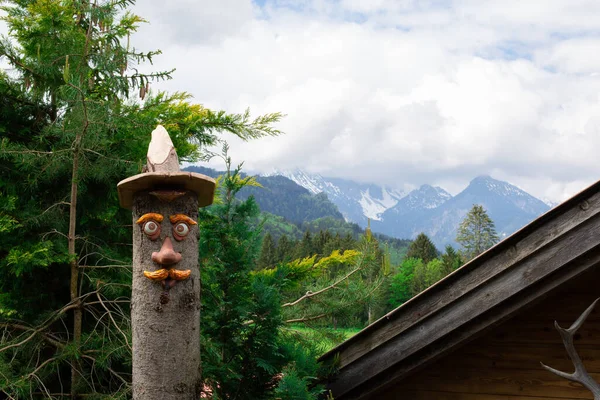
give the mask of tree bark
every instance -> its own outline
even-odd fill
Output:
[[[190,225],[190,232],[184,240],[178,242],[174,237],[169,216],[182,213],[197,222],[198,199],[196,194],[190,192],[170,202],[162,201],[146,192],[137,192],[133,200],[133,269],[132,298],[133,396],[134,400],[198,400],[201,389],[200,364],[200,275],[198,265],[198,225]],[[160,282],[150,280],[144,276],[144,270],[152,272],[165,267],[153,261],[151,253],[160,251],[168,236],[174,251],[181,254],[181,260],[170,267],[179,270],[192,270],[189,279],[177,281],[167,294]],[[147,213],[160,214],[164,219],[160,223],[160,236],[153,240],[144,233],[141,225],[136,224],[137,219]]]
[[[76,231],[76,223],[77,219],[76,210],[77,206],[78,184],[79,151],[78,147],[80,139],[79,136],[76,141],[76,147],[73,157],[71,185],[69,225],[68,240],[68,253],[71,258],[70,263],[70,300],[75,305],[73,319],[73,343],[78,351],[82,332],[82,312],[78,292],[79,272],[77,256],[75,251]],[[78,366],[77,360],[72,360],[71,375],[71,398],[76,398],[80,372]]]

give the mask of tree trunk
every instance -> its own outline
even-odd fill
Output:
[[[82,329],[82,312],[78,292],[79,272],[77,256],[75,251],[76,231],[76,215],[78,188],[78,170],[79,158],[79,138],[77,138],[72,167],[69,225],[68,240],[68,253],[71,258],[70,263],[70,301],[78,306],[74,309],[73,324],[73,342],[76,350],[78,351],[81,339]],[[80,373],[77,360],[72,360],[71,373],[71,398],[75,399],[77,396],[77,391]]]
[[[190,225],[190,232],[184,240],[178,242],[174,237],[169,216],[182,213],[196,221],[198,213],[198,196],[191,192],[170,202],[164,202],[146,192],[138,192],[133,199],[133,271],[132,294],[133,396],[134,400],[198,400],[201,390],[200,367],[200,280],[198,264],[198,232],[197,225]],[[144,276],[144,270],[151,272],[164,268],[153,260],[152,253],[161,251],[167,239],[171,241],[174,251],[181,254],[181,260],[170,267],[179,270],[190,270],[191,274],[188,279],[175,282],[170,290],[163,289],[164,282],[152,281]],[[159,237],[153,240],[142,231],[143,227],[135,223],[141,216],[148,213],[160,214],[164,218],[160,224],[161,229]]]
[[[198,264],[198,228],[197,221],[199,204],[205,206],[212,203],[215,184],[213,180],[202,175],[180,172],[177,155],[172,142],[164,128],[159,125],[152,133],[152,138],[148,151],[146,172],[122,181],[118,184],[121,206],[131,205],[133,210],[133,268],[131,312],[132,318],[132,334],[133,368],[132,383],[134,400],[198,400],[202,387],[200,368],[200,274]]]

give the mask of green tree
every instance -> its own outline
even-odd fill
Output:
[[[429,286],[428,281],[427,265],[424,261],[416,264],[413,273],[413,278],[411,282],[411,297],[415,296],[424,290]]]
[[[382,264],[381,253],[374,241],[361,238],[357,250],[334,251],[328,256],[317,259],[316,255],[309,258],[298,259],[277,268],[278,273],[284,274],[286,281],[295,282],[289,285],[284,293],[284,307],[285,322],[289,324],[305,324],[312,327],[327,327],[330,321],[341,326],[362,326],[368,321],[368,308],[378,302],[382,289],[384,265]]]
[[[450,245],[447,245],[444,254],[442,254],[441,259],[443,264],[443,268],[444,276],[449,274],[453,271],[459,268],[462,264],[462,260],[459,253]]]
[[[277,261],[277,248],[275,243],[270,233],[267,232],[264,236],[262,241],[262,245],[256,266],[260,269],[273,267]]]
[[[413,281],[415,270],[418,271],[423,268],[423,262],[421,259],[413,258],[406,258],[399,267],[399,271],[392,278],[390,284],[390,297],[389,302],[392,307],[395,308],[401,305],[413,297]]]
[[[182,93],[168,94],[149,91],[150,82],[169,78],[170,71],[142,74],[129,66],[151,60],[158,52],[138,52],[127,44],[129,37],[143,20],[128,10],[131,1],[83,2],[29,0],[2,2],[3,20],[9,27],[10,37],[0,38],[0,61],[9,65],[11,74],[0,73],[0,322],[3,332],[0,343],[0,392],[15,399],[29,397],[31,393],[66,392],[73,398],[81,394],[112,398],[126,398],[128,394],[131,347],[129,323],[131,213],[118,207],[116,182],[139,172],[144,162],[151,131],[159,122],[167,127],[182,161],[194,161],[201,156],[201,147],[221,141],[219,133],[229,132],[245,139],[280,133],[270,125],[279,119],[280,114],[271,114],[252,120],[247,112],[239,115],[213,111],[189,103],[189,95]]]
[[[433,285],[446,276],[443,266],[443,261],[437,258],[427,263],[426,268],[426,274],[425,279],[427,287],[428,287]]]
[[[347,249],[343,249],[342,238],[339,233],[336,233],[325,245],[323,249],[323,253],[326,254],[331,254],[333,251],[338,250],[342,251]]]
[[[473,205],[472,209],[469,211],[461,223],[458,229],[456,240],[462,247],[462,251],[465,260],[469,260],[484,252],[498,242],[499,238],[495,229],[494,223],[488,215],[482,205]]]
[[[289,240],[287,235],[283,234],[279,239],[277,245],[277,262],[288,262],[292,260],[293,254],[294,243]]]
[[[309,230],[306,230],[301,240],[297,244],[295,252],[295,258],[301,258],[310,257],[317,254],[314,247],[313,241],[313,237]]]
[[[425,263],[429,262],[438,256],[438,252],[433,243],[427,235],[421,232],[416,238],[410,245],[407,251],[406,256],[408,258],[417,258],[421,259]]]
[[[275,394],[287,399],[293,393],[303,393],[302,399],[316,398],[321,389],[313,384],[317,373],[316,355],[311,345],[300,346],[293,336],[281,334],[284,322],[282,308],[282,292],[290,280],[283,277],[279,267],[254,271],[261,241],[261,230],[251,222],[259,216],[259,209],[252,195],[242,202],[235,197],[243,187],[253,184],[253,177],[242,178],[240,167],[231,171],[231,161],[224,150],[223,156],[227,167],[225,175],[219,179],[218,203],[200,211],[199,222],[201,230],[200,253],[207,255],[202,272],[202,340],[203,375],[206,383],[217,399],[261,399],[272,398]]]
[[[332,236],[329,230],[320,230],[316,236],[313,240],[313,244],[314,250],[320,257],[325,256],[330,253],[325,253],[324,250],[327,244],[332,240]]]

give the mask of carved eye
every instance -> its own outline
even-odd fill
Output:
[[[179,240],[183,240],[189,233],[190,229],[188,225],[184,222],[179,222],[173,227],[173,231],[175,239]]]
[[[142,229],[145,234],[152,240],[157,239],[160,233],[160,227],[157,222],[151,220],[146,222],[145,222]]]

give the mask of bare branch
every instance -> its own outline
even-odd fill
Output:
[[[93,150],[85,148],[82,149],[82,150],[96,155],[100,157],[115,161],[120,162],[131,164],[137,164],[137,162],[126,160],[118,158],[110,157],[102,154]]]
[[[332,284],[315,292],[308,292],[304,295],[293,302],[283,304],[282,307],[286,307],[293,306],[308,298],[321,294],[325,292],[334,288],[349,278],[355,273],[362,269],[362,267],[356,268],[340,279]]]
[[[568,329],[561,328],[555,320],[554,324],[561,337],[564,345],[569,357],[574,365],[575,369],[574,373],[567,373],[560,371],[541,363],[542,367],[558,376],[574,382],[578,382],[590,390],[594,396],[594,400],[600,400],[600,386],[588,373],[583,363],[574,346],[573,339],[574,334],[582,325],[600,299],[599,297],[590,305]]]
[[[112,264],[114,265],[80,265],[79,268],[98,269],[103,269],[118,268],[122,268],[126,269],[131,270],[132,266],[130,265],[116,265]]]
[[[103,301],[100,295],[97,291],[96,295],[99,301],[102,306],[106,311],[107,312],[110,319],[113,323],[116,329],[120,332],[124,339],[126,344],[130,351],[132,351],[132,348],[129,342],[127,335],[123,332],[114,319],[111,312],[110,311],[106,306]]]
[[[290,319],[283,322],[290,324],[291,323],[306,322],[315,320],[323,318],[331,314],[327,313],[324,313],[315,316],[303,317],[304,318]]]
[[[64,150],[51,151],[47,151],[25,150],[15,150],[3,151],[4,154],[25,154],[44,155],[53,155],[65,152],[69,152],[73,149],[62,149]]]
[[[129,387],[130,385],[126,380],[115,371],[109,367],[106,367],[108,371],[122,382],[125,386]],[[96,363],[96,359],[90,356],[84,354],[83,353],[81,357],[92,361],[94,363]]]

